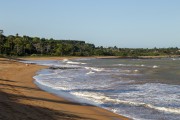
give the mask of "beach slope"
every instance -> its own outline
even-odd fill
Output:
[[[64,98],[55,96],[55,95],[48,93],[39,89],[34,83],[33,77],[38,70],[45,68],[45,66],[34,65],[32,64],[27,65],[22,63],[20,63],[14,60],[10,60],[5,58],[0,58],[0,119],[7,120],[63,120],[127,120],[129,119],[119,115],[118,115],[98,107],[93,106],[89,105],[83,105],[65,100]]]

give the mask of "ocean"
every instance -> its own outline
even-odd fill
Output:
[[[83,104],[90,104],[98,106],[106,109],[118,114],[131,118],[135,120],[180,120],[180,58],[173,58],[151,59],[105,59],[85,58],[80,59],[76,59],[72,60],[65,59],[61,61],[54,60],[28,61],[23,62],[29,63],[33,63],[43,65],[50,66],[50,69],[44,69],[38,72],[36,76],[34,76],[35,82],[40,88],[51,93],[64,97],[69,100],[79,102]]]

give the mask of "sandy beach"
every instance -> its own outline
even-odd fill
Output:
[[[33,76],[35,75],[38,70],[45,68],[45,66],[34,65],[32,64],[27,65],[22,63],[20,63],[14,60],[10,60],[5,58],[0,58],[0,119],[5,120],[128,120],[128,118],[118,115],[104,109],[95,106],[87,105],[83,105],[76,103],[71,102],[61,97],[58,97],[54,95],[41,90],[34,84]],[[59,60],[63,58],[40,58],[38,60],[51,59],[57,59]],[[39,58],[32,58],[34,60]]]

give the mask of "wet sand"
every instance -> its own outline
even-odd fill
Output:
[[[83,105],[65,100],[64,98],[55,96],[55,95],[48,93],[39,89],[34,83],[33,77],[37,71],[47,67],[37,65],[20,63],[14,60],[4,59],[6,58],[0,58],[0,119],[5,120],[128,120],[128,118],[118,115],[104,109],[95,106],[87,105]],[[27,58],[25,59],[42,60],[53,59],[58,60],[65,59],[63,58],[54,58]]]

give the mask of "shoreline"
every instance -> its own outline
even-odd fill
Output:
[[[135,57],[129,56],[97,56],[94,58],[105,59],[155,59],[168,58],[180,58],[180,55],[172,55],[170,56],[139,56]]]
[[[73,59],[86,58],[84,59],[88,58],[103,59],[156,59],[171,58],[180,58],[180,55],[165,55],[163,56],[139,56],[135,57],[131,56],[63,56],[59,57],[53,56],[48,57],[46,56],[32,57],[28,56],[22,57],[17,58],[17,59],[26,60],[58,60],[69,59],[69,60]]]
[[[33,75],[34,76],[38,70],[43,69],[48,67],[44,66],[30,64],[26,65],[26,64],[4,58],[0,58],[0,99],[0,106],[2,106],[0,109],[0,119],[8,120],[17,119],[19,120],[24,119],[28,120],[29,119],[42,119],[47,120],[51,119],[58,120],[70,120],[68,119],[77,120],[86,120],[84,119],[91,120],[128,120],[128,118],[122,116],[109,111],[102,108],[90,105],[84,105],[77,103],[68,101],[62,97],[60,97],[42,90],[34,83]],[[43,58],[33,58],[35,60],[60,60],[68,58],[70,57],[55,57],[53,58],[45,57]],[[22,58],[20,59],[27,60],[32,60],[32,58]]]

